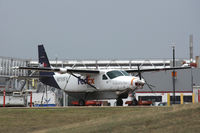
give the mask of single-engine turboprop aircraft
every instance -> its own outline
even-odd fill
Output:
[[[112,99],[117,99],[116,105],[119,106],[123,105],[122,98],[127,98],[129,94],[133,92],[138,89],[142,89],[146,81],[141,77],[141,72],[150,71],[168,70],[177,69],[185,69],[190,67],[163,68],[161,69],[141,69],[134,70],[136,69],[122,70],[115,70],[83,69],[61,68],[56,68],[51,66],[49,62],[48,58],[43,45],[38,45],[39,67],[16,67],[19,69],[23,69],[30,70],[39,71],[39,78],[41,82],[47,85],[63,90],[71,96],[79,99],[79,105],[85,105],[85,100]],[[129,75],[129,73],[133,73],[138,72],[138,77]]]

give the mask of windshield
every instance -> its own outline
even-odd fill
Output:
[[[114,70],[115,71],[111,71],[107,72],[108,77],[111,79],[121,76],[125,76],[122,74],[122,72]]]
[[[126,76],[130,76],[129,73],[128,73],[125,71],[120,71]]]

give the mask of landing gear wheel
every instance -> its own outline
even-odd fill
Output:
[[[138,102],[136,98],[134,98],[132,102],[132,105],[135,106],[139,103]]]
[[[79,102],[79,106],[85,106],[85,101],[82,99],[80,99]]]
[[[116,104],[118,106],[123,106],[123,100],[120,98],[118,98]]]

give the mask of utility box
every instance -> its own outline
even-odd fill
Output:
[[[25,106],[25,98],[22,96],[14,97],[16,96],[5,96],[5,106],[9,107],[13,106],[17,107],[18,106]],[[3,106],[4,100],[4,96],[0,96],[0,106]]]
[[[34,107],[48,107],[46,106],[50,107],[49,106],[53,107],[56,106],[56,96],[54,92],[48,91],[44,93],[37,93],[33,92],[32,94],[32,103]],[[27,96],[27,101],[29,105],[30,103],[30,99],[31,97],[29,96]]]
[[[193,86],[194,99],[195,103],[200,103],[200,86]]]

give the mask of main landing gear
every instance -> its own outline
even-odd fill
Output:
[[[85,106],[85,100],[81,99],[80,99],[78,103],[80,107],[81,106]]]
[[[123,106],[123,100],[120,98],[116,99],[117,101],[116,102],[116,106]]]

